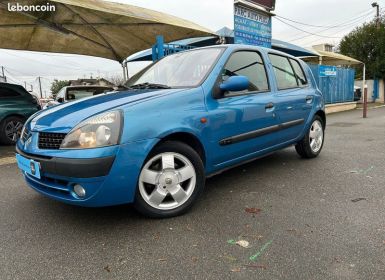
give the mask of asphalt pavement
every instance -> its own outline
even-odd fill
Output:
[[[301,160],[292,147],[267,157],[233,169],[207,180],[207,187],[203,196],[190,213],[183,216],[165,220],[146,219],[139,215],[129,206],[90,209],[70,206],[45,198],[27,187],[14,161],[12,147],[0,147],[0,279],[295,279],[385,279],[385,108],[369,110],[369,119],[361,119],[362,111],[358,110],[329,115],[325,146],[320,156],[312,160]],[[250,243],[245,248],[235,243],[242,240]]]

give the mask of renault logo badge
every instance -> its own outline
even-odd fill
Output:
[[[30,145],[32,138],[31,137],[29,138],[28,139],[25,143],[24,145],[24,149],[27,149],[28,145]]]

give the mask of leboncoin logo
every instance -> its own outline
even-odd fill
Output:
[[[8,3],[8,11],[13,12],[54,12],[57,10],[56,9],[55,5],[48,3],[47,3],[44,5],[22,5],[19,3],[14,4]]]

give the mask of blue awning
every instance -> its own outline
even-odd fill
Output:
[[[273,49],[281,51],[287,53],[296,57],[309,57],[313,56],[318,57],[318,54],[309,50],[293,44],[279,40],[275,39],[272,39],[272,47]]]
[[[193,38],[186,39],[173,42],[171,44],[181,45],[185,45],[197,47],[201,47],[215,45],[219,43],[219,37],[223,37],[226,38],[226,43],[230,44],[234,44],[234,32],[230,29],[225,27],[216,32],[217,36],[212,36]],[[318,57],[317,53],[311,51],[296,45],[286,42],[280,40],[272,39],[272,48],[289,54],[298,57],[309,57],[313,56]],[[127,58],[126,62],[145,61],[152,61],[152,50],[148,49],[137,53]]]

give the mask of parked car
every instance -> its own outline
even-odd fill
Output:
[[[59,104],[77,100],[96,95],[106,92],[110,91],[114,91],[112,87],[105,86],[91,85],[85,85],[83,86],[67,86],[62,88],[58,93],[54,101],[47,102],[43,109],[45,109]]]
[[[0,143],[3,144],[10,145],[15,144],[21,132],[24,122],[34,113],[41,109],[35,97],[25,90],[25,88],[19,85],[7,83],[0,83]]]
[[[128,81],[125,91],[111,93],[69,103],[48,109],[33,117],[25,124],[21,139],[17,145],[17,159],[26,181],[33,189],[53,199],[76,205],[95,207],[129,203],[133,202],[137,210],[150,217],[169,217],[185,213],[199,197],[204,188],[206,178],[239,164],[264,156],[278,150],[294,145],[299,155],[304,158],[313,158],[318,156],[323,146],[326,121],[323,98],[307,65],[300,60],[281,52],[262,48],[240,45],[223,45],[192,50],[168,56],[142,70]]]
[[[47,104],[50,103],[54,101],[54,99],[50,98],[40,98],[40,100],[39,100],[41,105],[43,109],[46,109],[47,108]]]

